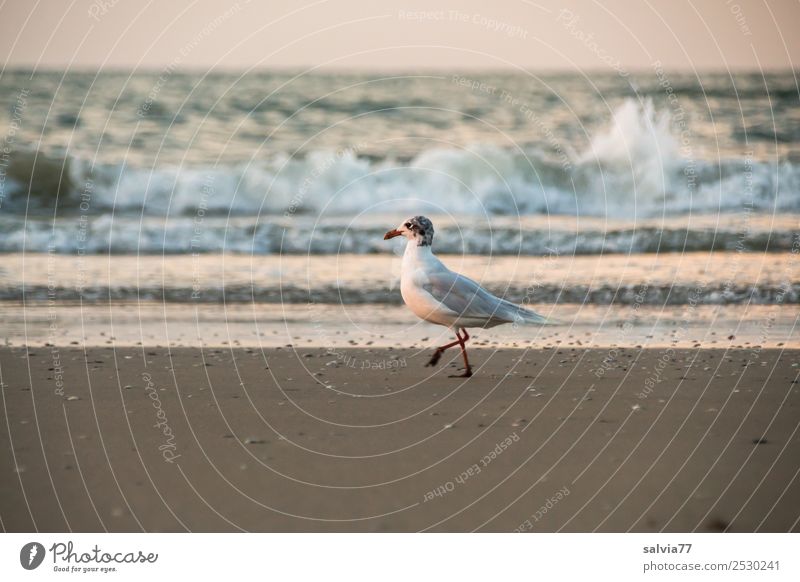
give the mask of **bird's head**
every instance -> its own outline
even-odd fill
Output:
[[[401,225],[394,229],[387,232],[384,236],[384,241],[399,236],[403,236],[410,240],[416,241],[418,246],[431,246],[434,232],[432,223],[427,217],[421,216],[417,216],[406,219]]]

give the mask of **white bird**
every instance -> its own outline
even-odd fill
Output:
[[[432,252],[432,243],[434,232],[432,222],[424,216],[415,216],[403,222],[399,227],[389,231],[384,236],[384,241],[399,236],[405,236],[408,240],[402,262],[401,277],[401,294],[405,303],[415,315],[426,321],[452,328],[458,340],[437,348],[427,365],[436,365],[445,350],[460,344],[465,366],[465,372],[457,377],[471,377],[472,371],[468,360],[465,343],[470,339],[466,327],[488,328],[507,323],[521,323],[545,325],[551,323],[543,316],[491,294],[474,281],[447,268]]]

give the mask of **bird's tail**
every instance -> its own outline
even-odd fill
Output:
[[[546,317],[523,307],[515,306],[516,308],[513,315],[515,324],[523,324],[547,326],[555,325],[559,325],[559,322],[551,318]]]

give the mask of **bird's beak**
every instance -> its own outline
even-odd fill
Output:
[[[402,236],[402,232],[401,232],[396,229],[393,229],[389,231],[384,235],[384,240],[388,240],[398,236]]]

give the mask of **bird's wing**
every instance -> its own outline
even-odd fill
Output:
[[[474,281],[464,276],[446,269],[426,273],[426,281],[421,285],[428,293],[447,308],[462,317],[494,320],[513,321],[513,317],[508,311],[510,307],[518,310],[518,307],[491,294]]]

